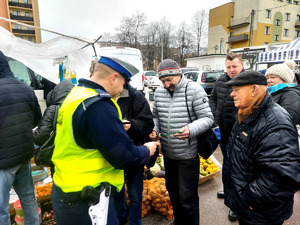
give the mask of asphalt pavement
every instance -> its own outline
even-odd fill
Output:
[[[217,198],[217,192],[223,189],[222,178],[222,171],[212,179],[203,183],[198,185],[198,192],[200,200],[199,202],[200,214],[200,225],[234,225],[238,224],[238,221],[234,222],[228,221],[228,213],[229,209],[224,204],[224,200]],[[152,209],[142,220],[142,225],[166,225],[170,224],[173,220],[167,220],[166,217],[160,215]],[[284,222],[284,225],[300,225],[300,190],[295,195],[294,212],[292,216],[288,220]],[[218,161],[218,162],[222,164],[223,158],[220,148],[217,148],[213,155]],[[146,88],[146,96],[148,99],[148,91]],[[149,101],[151,108],[153,103],[154,102]]]

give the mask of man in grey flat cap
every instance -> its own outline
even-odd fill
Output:
[[[122,93],[123,87],[138,70],[131,65],[112,57],[101,57],[95,67],[90,80],[80,79],[78,86],[73,88],[64,101],[59,110],[56,128],[55,148],[53,153],[52,160],[55,167],[55,172],[53,178],[54,183],[52,189],[52,203],[57,223],[67,225],[90,225],[95,224],[95,219],[99,218],[104,220],[105,224],[112,225],[119,224],[114,206],[114,197],[116,192],[120,191],[124,184],[124,169],[128,169],[147,164],[150,160],[156,149],[158,142],[148,142],[140,146],[135,146],[125,131],[122,122],[122,114],[119,107],[113,98]],[[107,188],[104,192],[108,204],[103,203],[106,207],[106,211],[101,209],[101,213],[94,213],[95,216],[91,216],[90,204],[96,204],[99,202],[97,190],[101,190],[104,183]]]
[[[225,84],[232,86],[233,90],[231,94],[234,100],[235,107],[239,109],[236,123],[233,127],[226,149],[226,153],[224,156],[222,176],[223,180],[225,195],[225,204],[238,216],[239,224],[243,225],[258,224],[279,225],[291,216],[293,208],[294,194],[300,187],[300,156],[297,130],[289,114],[280,106],[272,101],[271,95],[267,91],[267,81],[264,75],[256,71],[250,70],[239,74]]]
[[[154,94],[154,101],[153,112],[155,125],[154,130],[149,136],[153,141],[161,137],[162,152],[164,155],[166,186],[169,193],[175,217],[174,224],[179,225],[187,224],[192,225],[199,225],[199,200],[198,193],[199,171],[199,160],[197,148],[198,143],[197,139],[197,135],[207,131],[213,124],[213,116],[209,107],[206,93],[200,84],[188,80],[183,76],[177,63],[169,58],[161,62],[158,68],[158,75],[163,85],[157,88]],[[190,122],[187,106],[191,114],[192,120]],[[161,132],[162,135],[158,137]]]

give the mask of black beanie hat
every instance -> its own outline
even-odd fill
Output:
[[[169,59],[165,59],[159,64],[158,69],[158,77],[161,78],[167,76],[171,76],[182,75],[181,69],[180,68],[178,64],[173,60]]]
[[[266,85],[267,85],[267,80],[265,76],[261,73],[257,71],[251,70],[247,70],[249,71],[242,72],[230,80],[231,81],[226,82],[226,85],[231,86],[242,86],[251,84]]]

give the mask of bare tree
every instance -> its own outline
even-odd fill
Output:
[[[144,13],[139,13],[139,11],[137,11],[135,15],[134,13],[131,17],[123,17],[120,27],[115,30],[119,31],[120,32],[116,34],[120,42],[129,44],[129,46],[136,47],[138,46],[139,34],[140,36],[141,31],[146,24],[146,17]]]
[[[208,14],[206,10],[204,9],[200,10],[193,14],[192,19],[192,23],[191,27],[196,37],[196,45],[197,47],[196,52],[199,56],[202,50],[207,49],[200,46],[205,46],[207,45],[207,41],[208,23]]]
[[[179,63],[181,67],[184,67],[185,65],[184,61],[185,55],[189,54],[189,51],[191,47],[192,41],[192,35],[187,24],[184,22],[182,22],[177,32],[177,45],[180,50],[180,59]]]
[[[172,42],[172,37],[173,39],[172,33],[174,29],[174,27],[166,17],[164,17],[160,20],[159,25],[159,34],[160,38],[161,54],[161,59],[165,59],[169,57],[171,57],[171,53],[169,50],[169,48],[175,46],[174,42]]]
[[[146,26],[144,30],[141,45],[142,43],[142,51],[144,58],[144,62],[146,66],[147,70],[153,70],[155,65],[155,60],[157,57],[157,50],[159,47],[159,36],[158,29],[159,31],[159,26],[158,22],[151,22],[150,24]]]

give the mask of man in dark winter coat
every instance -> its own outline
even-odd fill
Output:
[[[30,87],[14,78],[14,76],[10,69],[8,62],[4,55],[0,50],[0,197],[0,225],[10,225],[9,206],[9,193],[12,185],[20,200],[24,215],[25,224],[39,225],[39,217],[37,203],[35,198],[30,159],[34,156],[34,146],[32,130],[41,118],[41,110],[34,92]]]
[[[34,143],[39,146],[43,144],[49,138],[51,133],[53,130],[54,119],[57,112],[63,101],[74,86],[75,85],[70,82],[66,81],[62,81],[51,90],[48,94],[46,100],[47,109],[45,111],[42,118],[39,122],[37,128],[33,130],[34,139]],[[51,171],[51,176],[53,176],[54,171],[54,167],[52,163],[51,163],[50,167]]]
[[[240,73],[243,69],[243,61],[240,55],[229,53],[226,57],[226,73],[219,78],[216,82],[212,91],[211,96],[209,101],[209,105],[211,108],[215,120],[215,124],[220,127],[221,136],[220,147],[224,156],[225,153],[225,148],[227,144],[232,128],[235,122],[234,112],[235,110],[233,99],[230,95],[232,88],[224,83],[229,81]],[[236,221],[237,219],[236,215],[230,210],[228,216],[229,220]],[[224,198],[224,193],[225,192],[221,191],[217,193],[219,198]]]
[[[66,81],[63,81],[56,85],[55,88],[48,93],[46,100],[47,109],[46,109],[42,118],[39,122],[37,127],[33,132],[35,144],[40,145],[42,145],[48,138],[53,129],[53,121],[55,114],[57,106],[60,106],[63,102],[63,101],[74,86],[75,85],[70,82]]]
[[[233,87],[231,95],[233,97],[235,106],[239,109],[237,119],[228,142],[224,159],[222,175],[224,185],[225,197],[225,204],[235,212],[241,225],[260,224],[277,225],[281,224],[291,216],[293,208],[294,194],[300,188],[300,156],[298,138],[296,127],[287,111],[277,104],[273,102],[272,98],[267,91],[267,81],[264,75],[256,71],[251,70],[246,72],[241,73],[226,84]]]
[[[117,102],[121,109],[124,121],[129,121],[129,124],[124,124],[125,129],[129,137],[133,140],[134,144],[138,146],[143,144],[149,140],[149,135],[154,127],[153,116],[148,102],[144,95],[138,91],[133,88],[132,86],[128,85],[124,90]],[[129,198],[129,218],[130,224],[135,225],[142,225],[142,196],[143,186],[144,170],[144,166],[140,166],[136,168],[129,169],[125,171],[126,177],[127,190]],[[128,214],[126,210],[126,203],[124,186],[118,197],[120,198],[115,198],[116,202],[116,207],[119,212],[120,224],[125,224],[127,220]],[[156,153],[153,157],[157,157]]]

